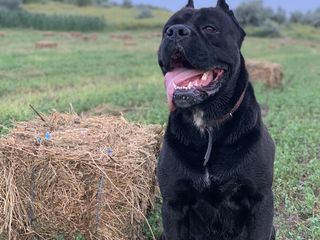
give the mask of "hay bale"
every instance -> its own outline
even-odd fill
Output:
[[[116,39],[119,40],[117,39],[124,41],[131,41],[133,40],[133,36],[129,34],[112,34],[110,35],[112,39]]]
[[[68,32],[61,32],[59,33],[60,37],[66,38],[70,37],[70,33]]]
[[[283,73],[282,66],[279,64],[266,61],[251,60],[247,60],[246,63],[247,69],[249,73],[250,78],[252,81],[261,82],[268,86],[269,87],[275,87],[280,86],[282,85]]]
[[[133,46],[137,46],[137,43],[133,41],[126,41],[122,44],[124,44],[124,46],[132,47]]]
[[[72,32],[69,34],[73,37],[80,37],[80,38],[84,35],[80,32]]]
[[[45,37],[50,37],[55,36],[55,33],[53,32],[44,32],[43,35]]]
[[[0,32],[0,37],[5,37],[6,35],[6,33],[4,32]]]
[[[38,119],[28,122],[18,123],[7,137],[0,139],[0,239],[31,239],[35,237],[43,239],[52,239],[63,233],[66,239],[73,239],[77,232],[83,233],[87,239],[124,240],[141,239],[141,223],[145,221],[145,215],[149,207],[153,204],[155,193],[155,162],[160,143],[162,129],[158,126],[142,126],[125,121],[122,117],[100,117],[82,118],[72,115],[56,113],[46,118],[46,123]]]
[[[97,41],[98,35],[96,34],[91,34],[93,35],[84,36],[83,35],[82,40],[87,41],[95,41],[93,42]]]
[[[39,49],[43,49],[47,48],[51,49],[56,48],[58,47],[58,43],[49,41],[41,41],[36,43],[36,48]]]

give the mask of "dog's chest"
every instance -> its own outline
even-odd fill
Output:
[[[193,113],[193,122],[196,127],[201,131],[203,131],[205,126],[204,117],[204,112],[200,110],[195,110]]]
[[[194,180],[194,187],[199,191],[201,191],[206,188],[210,188],[212,181],[213,176],[210,173],[208,168],[205,168],[204,173],[203,173]]]
[[[205,174],[203,176],[203,182],[205,187],[209,187],[211,183],[210,174],[208,168],[205,168]]]

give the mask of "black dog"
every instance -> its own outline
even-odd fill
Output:
[[[171,112],[158,164],[157,175],[163,200],[162,212],[164,230],[161,240],[266,240],[275,239],[275,232],[273,226],[273,195],[272,191],[273,167],[275,148],[271,138],[261,119],[260,108],[255,98],[253,87],[250,82],[240,50],[245,34],[224,0],[219,0],[217,6],[213,8],[194,9],[193,1],[189,1],[187,6],[173,15],[165,25],[162,42],[159,51],[159,64],[165,76],[169,107]]]

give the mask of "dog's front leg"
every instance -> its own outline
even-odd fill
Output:
[[[186,208],[188,207],[178,206],[172,206],[172,204],[167,201],[164,201],[162,207],[162,211],[163,225],[164,231],[160,239],[161,240],[189,240],[189,228],[188,224],[189,224],[188,218],[186,215],[187,210]]]
[[[252,240],[275,240],[275,231],[273,225],[273,195],[271,191],[265,195],[264,196],[262,201],[258,203],[257,204],[254,208],[253,218],[249,227],[249,239]]]

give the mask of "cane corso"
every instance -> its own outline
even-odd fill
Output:
[[[192,0],[188,4],[169,19],[163,30],[163,37],[158,54],[159,64],[164,75],[170,114],[162,148],[158,162],[157,175],[163,201],[162,207],[163,233],[160,240],[268,240],[275,239],[275,231],[273,225],[273,198],[272,187],[275,146],[261,118],[261,111],[254,94],[254,89],[249,81],[244,59],[240,51],[245,34],[225,0],[218,0],[216,7],[195,9]]]

